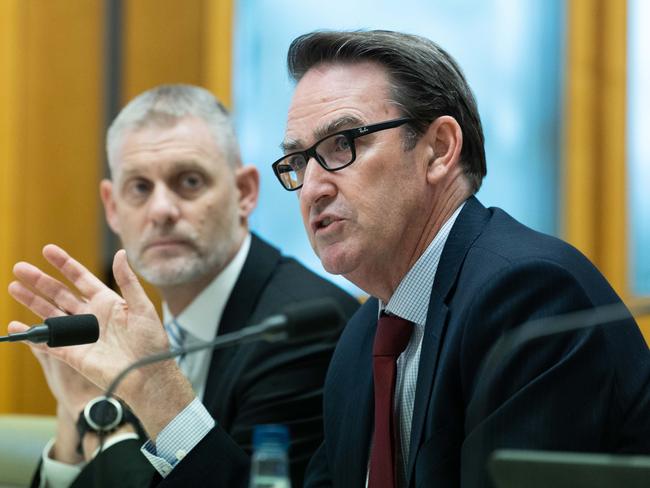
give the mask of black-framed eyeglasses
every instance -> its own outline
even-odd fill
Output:
[[[355,140],[356,138],[387,129],[395,128],[412,121],[412,118],[401,118],[336,132],[321,139],[306,150],[294,152],[283,156],[272,164],[273,171],[284,188],[289,191],[293,191],[302,187],[305,171],[309,160],[313,158],[326,170],[331,172],[341,170],[354,162],[356,157]]]

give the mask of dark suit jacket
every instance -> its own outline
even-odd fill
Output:
[[[555,450],[650,453],[650,352],[632,318],[616,324],[534,340],[505,352],[492,370],[481,370],[481,364],[491,346],[506,331],[529,320],[621,301],[600,274],[579,252],[563,242],[528,229],[499,209],[486,209],[474,198],[470,198],[453,226],[441,258],[432,289],[419,367],[408,463],[410,487],[490,487],[485,468],[486,455],[497,447],[529,448]],[[377,300],[370,299],[346,326],[327,374],[324,397],[325,439],[308,468],[306,487],[364,487],[373,422],[372,345],[377,321]]]
[[[182,477],[182,483],[192,483],[196,486],[206,486],[203,471],[209,469],[231,470],[248,478],[248,454],[251,449],[252,428],[257,424],[282,423],[289,427],[291,440],[290,453],[292,482],[295,487],[301,486],[307,462],[322,440],[322,390],[325,375],[337,337],[332,337],[299,344],[257,342],[215,351],[210,366],[203,403],[218,423],[214,430],[229,448],[229,459],[220,459],[208,450],[197,449],[186,456],[194,465],[188,476]],[[234,331],[280,312],[290,303],[324,297],[333,297],[348,317],[358,308],[358,302],[342,290],[310,271],[293,259],[281,256],[278,250],[253,235],[249,254],[224,310],[218,331],[219,335]],[[116,444],[87,466],[72,486],[92,486],[99,472],[103,486],[148,486],[154,476],[154,469],[140,452],[141,442],[129,441]],[[170,478],[177,478],[175,469]],[[246,467],[237,469],[238,462]]]

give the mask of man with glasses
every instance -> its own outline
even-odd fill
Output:
[[[287,53],[290,74],[297,83],[288,116],[283,156],[272,167],[284,189],[296,190],[305,228],[314,249],[327,271],[342,275],[372,296],[346,326],[330,364],[324,391],[324,441],[308,467],[306,487],[489,487],[485,465],[488,454],[497,447],[614,452],[650,452],[650,355],[636,324],[629,315],[614,327],[592,327],[507,348],[488,369],[481,364],[497,339],[526,321],[621,302],[599,272],[577,251],[559,240],[530,230],[497,208],[485,208],[474,196],[486,172],[483,135],[476,102],[457,63],[435,43],[420,37],[388,31],[364,32],[316,32],[298,37]],[[219,432],[213,428],[164,481],[171,487],[198,480],[209,486],[246,486],[247,459],[239,457]],[[131,282],[128,267],[118,259],[115,272],[129,306],[139,306],[144,300]],[[84,364],[78,354],[55,353],[99,382],[101,376]],[[150,409],[141,414],[163,425],[170,420]],[[137,402],[137,390],[124,386],[123,397]],[[122,329],[106,327],[108,334],[118,337]]]
[[[650,353],[633,319],[628,316],[614,327],[585,329],[505,348],[485,369],[483,360],[500,337],[526,321],[621,302],[612,289],[588,260],[569,245],[526,228],[500,209],[486,208],[474,197],[486,172],[483,132],[475,100],[457,63],[438,46],[425,38],[392,32],[316,32],[295,39],[288,52],[288,71],[297,84],[289,111],[283,155],[272,167],[284,189],[297,190],[303,221],[312,246],[327,271],[344,276],[372,296],[346,326],[329,369],[325,389],[325,441],[308,467],[309,486],[430,487],[489,486],[485,463],[493,449],[504,447],[601,452],[650,452]]]

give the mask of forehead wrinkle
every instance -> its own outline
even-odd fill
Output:
[[[332,120],[316,128],[313,132],[313,140],[318,141],[338,131],[349,128],[352,128],[363,124],[363,121],[358,116],[352,115],[344,115],[340,117]],[[293,151],[301,149],[305,147],[305,144],[299,139],[286,138],[284,142],[281,143],[280,148],[285,152]]]

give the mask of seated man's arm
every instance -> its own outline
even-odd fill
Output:
[[[198,480],[195,473],[200,472],[203,481],[212,486],[246,486],[249,472],[249,459],[252,449],[252,432],[256,425],[274,423],[284,424],[289,427],[290,435],[289,455],[292,486],[303,486],[306,465],[322,441],[322,392],[325,376],[334,345],[334,338],[298,344],[277,343],[271,344],[261,342],[239,347],[235,354],[237,364],[235,368],[241,372],[231,398],[224,400],[232,405],[227,409],[233,416],[217,420],[218,424],[210,433],[166,478],[166,482],[180,484]]]
[[[486,369],[482,362],[492,345],[502,334],[527,321],[595,307],[594,300],[571,274],[553,263],[539,262],[513,266],[497,277],[476,297],[464,321],[467,325],[461,349],[461,380],[465,402],[465,433],[460,460],[462,486],[488,486],[484,460],[496,448],[523,448],[574,451],[624,452],[629,446],[636,452],[650,452],[650,421],[646,413],[650,407],[650,356],[636,324],[630,317],[619,322],[530,340],[504,350],[496,362]],[[600,304],[619,301],[614,292],[599,291]]]
[[[125,254],[122,250],[115,255],[114,270],[116,281],[124,294],[124,298],[107,287],[83,266],[58,247],[49,245],[44,248],[44,257],[76,287],[75,291],[28,263],[18,263],[13,269],[18,281],[11,283],[11,294],[30,309],[42,317],[60,316],[67,312],[71,314],[91,313],[97,316],[100,326],[100,339],[92,344],[62,348],[49,348],[41,344],[31,346],[38,356],[51,361],[65,363],[88,380],[94,391],[81,401],[75,401],[69,411],[78,413],[89,400],[108,387],[117,374],[139,359],[169,349],[168,340],[156,312],[127,263]],[[136,370],[122,382],[116,393],[125,401],[140,420],[149,437],[155,440],[159,432],[195,398],[190,384],[180,371],[174,361],[166,361],[156,365]],[[27,330],[26,324],[12,322],[9,327],[10,334]],[[71,453],[72,446],[66,444],[65,448],[54,451]],[[59,402],[71,400],[67,395],[60,395]]]

